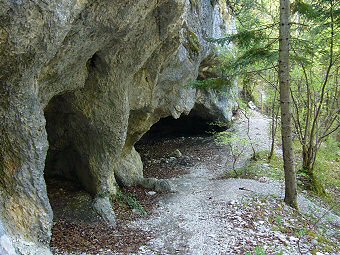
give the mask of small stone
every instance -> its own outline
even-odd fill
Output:
[[[177,149],[171,153],[172,158],[173,157],[177,157],[176,158],[182,157],[182,154],[180,150],[178,149]]]
[[[286,236],[282,234],[278,234],[277,237],[283,242],[287,241],[286,240]]]
[[[145,194],[152,196],[156,195],[158,193],[154,191],[149,191]]]
[[[172,191],[170,183],[168,180],[157,180],[155,183],[154,187],[155,191],[160,192],[170,192]]]
[[[293,236],[290,237],[289,238],[290,242],[294,243],[298,241],[300,239]]]
[[[259,178],[259,182],[264,183],[268,182],[270,180],[266,177],[264,176]]]
[[[233,200],[231,200],[230,202],[229,200],[229,205],[232,205],[237,204],[237,201]]]
[[[176,157],[170,157],[169,160],[169,162],[173,162],[176,161]]]
[[[257,108],[255,104],[251,101],[248,102],[248,106],[251,110],[255,110]]]
[[[312,243],[312,245],[316,246],[318,243],[319,242],[315,239],[313,239],[311,243]]]

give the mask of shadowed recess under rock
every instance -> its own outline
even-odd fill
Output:
[[[92,196],[96,192],[94,182],[90,172],[88,159],[85,153],[80,150],[81,139],[85,136],[80,133],[85,129],[86,121],[81,115],[76,113],[72,108],[71,97],[71,93],[55,96],[45,108],[46,128],[48,135],[49,149],[47,154],[44,174],[47,186],[48,196],[54,213],[54,223],[61,219],[68,221],[93,222],[101,221],[99,216],[93,208],[92,203]]]
[[[81,115],[76,113],[72,108],[69,94],[65,94],[54,97],[50,102],[45,109],[46,127],[48,135],[49,148],[46,160],[45,173],[45,178],[63,178],[78,183],[86,190],[92,194],[95,194],[95,186],[89,168],[89,163],[85,153],[82,153],[80,145],[84,135],[80,134],[85,129],[86,121]]]
[[[189,137],[190,136],[208,136],[213,134],[213,133],[222,131],[228,129],[228,123],[219,123],[204,119],[196,115],[196,111],[187,115],[183,115],[177,119],[170,117],[163,118],[151,127],[151,129],[142,137],[138,143],[155,140],[163,138]]]

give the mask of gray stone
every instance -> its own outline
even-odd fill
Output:
[[[153,191],[166,193],[169,192],[173,192],[173,190],[169,181],[167,180],[158,179],[154,178],[144,178],[140,180],[139,184],[145,188],[155,190]]]
[[[143,171],[141,159],[133,146],[148,129],[161,118],[168,116],[178,117],[195,109],[213,120],[228,120],[231,116],[231,109],[234,102],[230,91],[222,95],[214,91],[199,91],[187,85],[197,77],[201,63],[216,52],[212,44],[206,41],[206,37],[221,37],[223,33],[234,29],[234,22],[228,14],[223,1],[201,0],[196,9],[190,5],[190,1],[176,0],[140,0],[136,1],[86,0],[50,0],[47,5],[44,1],[19,1],[1,0],[0,5],[0,203],[0,220],[4,226],[4,234],[9,238],[5,243],[8,250],[8,240],[17,240],[12,244],[18,254],[49,254],[48,247],[50,241],[53,213],[47,196],[44,172],[48,176],[58,175],[76,180],[95,198],[94,206],[105,220],[115,221],[110,198],[115,195],[117,184],[128,186],[146,183],[158,192],[172,189],[166,180],[143,182]]]
[[[174,190],[171,187],[171,185],[169,181],[167,180],[159,180],[155,183],[154,190],[157,192],[171,192]]]
[[[175,150],[175,151],[171,153],[171,156],[177,158],[183,157],[182,156],[182,154],[180,150],[178,149]]]

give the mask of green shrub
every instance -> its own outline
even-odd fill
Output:
[[[116,196],[116,198],[121,206],[126,205],[131,209],[134,210],[136,210],[139,214],[144,216],[148,214],[147,213],[143,206],[140,203],[136,197],[132,194],[128,192],[124,192],[120,190],[118,190]]]

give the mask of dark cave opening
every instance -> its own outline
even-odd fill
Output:
[[[189,115],[181,115],[180,118],[176,119],[170,116],[170,117],[163,118],[153,125],[147,133],[146,132],[139,142],[140,143],[144,141],[149,141],[161,139],[168,139],[181,137],[202,136],[212,136],[215,132],[219,132],[228,129],[228,124],[224,123],[220,123],[200,117],[199,115],[194,113],[190,113]]]
[[[93,181],[90,174],[88,158],[84,152],[80,150],[82,135],[78,123],[83,120],[80,115],[73,110],[70,101],[72,97],[68,94],[64,94],[53,97],[44,110],[49,147],[45,163],[45,168],[44,175],[47,187],[48,196],[53,212],[55,221],[62,219],[73,221],[82,220],[91,220],[92,217],[96,218],[96,214],[91,209],[92,199],[92,195],[95,191]]]
[[[197,111],[193,111],[188,115],[183,115],[179,118],[168,117],[161,119],[151,127],[149,131],[136,143],[135,147],[141,157],[144,166],[143,171],[144,177],[153,177],[161,179],[167,179],[189,173],[189,169],[196,164],[199,164],[201,159],[210,158],[212,153],[222,149],[214,142],[215,138],[214,133],[226,130],[229,127],[227,122],[221,125],[211,120],[213,118],[203,118],[199,116]]]

